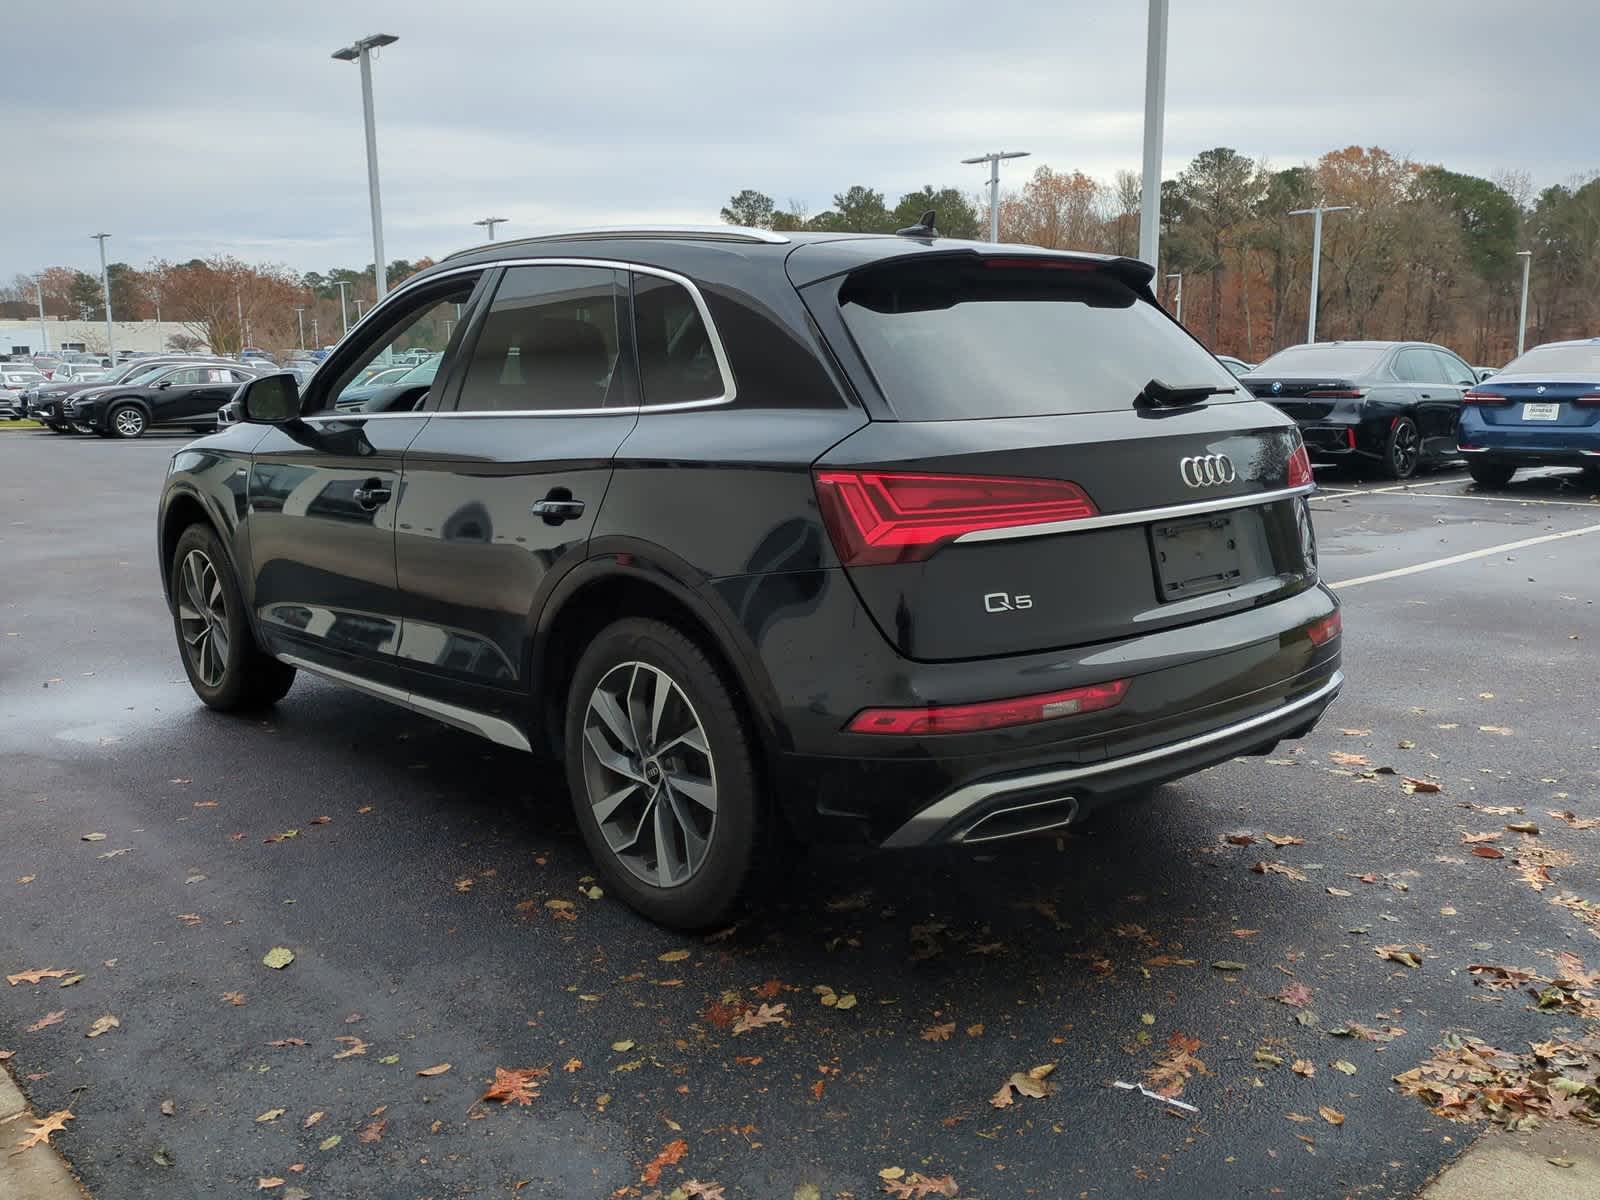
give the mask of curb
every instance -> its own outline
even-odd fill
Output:
[[[0,1200],[86,1200],[88,1193],[83,1190],[62,1157],[52,1146],[42,1145],[15,1155],[9,1152],[22,1137],[34,1116],[21,1092],[7,1071],[0,1066]]]
[[[0,421],[0,432],[9,431],[39,430],[45,428],[42,424],[31,419],[15,420],[6,419]]]

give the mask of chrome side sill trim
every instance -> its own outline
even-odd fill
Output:
[[[975,782],[954,790],[910,818],[883,843],[885,849],[907,848],[927,844],[944,828],[965,813],[996,796],[1048,787],[1067,787],[1082,780],[1152,763],[1221,741],[1279,721],[1303,709],[1309,708],[1337,693],[1344,683],[1344,673],[1338,670],[1324,685],[1299,699],[1250,718],[1176,742],[1131,755],[1095,763]]]
[[[448,725],[476,734],[494,743],[531,753],[532,747],[523,732],[510,722],[469,709],[424,697],[347,672],[310,662],[296,655],[280,653],[274,657],[289,665],[437,720]]]
[[[959,544],[1063,534],[1174,519],[1237,508],[1264,504],[1308,494],[1315,490],[1314,483],[1296,487],[1185,504],[1062,521],[969,532],[954,539]]]

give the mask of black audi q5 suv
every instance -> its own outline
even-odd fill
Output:
[[[300,389],[291,375],[264,375],[237,390],[241,421],[176,453],[159,507],[160,562],[182,660],[199,698],[223,711],[274,703],[302,670],[563,764],[582,832],[612,892],[665,925],[699,927],[725,918],[764,858],[800,840],[855,838],[890,848],[991,841],[1054,828],[1162,782],[1308,732],[1341,688],[1339,608],[1317,574],[1308,456],[1292,420],[1252,396],[1153,300],[1150,267],[1135,260],[943,239],[927,224],[898,235],[786,234],[740,229],[608,231],[495,243],[455,255],[410,279],[361,321]],[[348,398],[369,366],[420,350],[441,355],[426,380]]]

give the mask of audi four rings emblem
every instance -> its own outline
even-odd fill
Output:
[[[1185,457],[1180,460],[1180,474],[1185,484],[1192,488],[1217,486],[1235,481],[1237,477],[1235,467],[1226,454]]]

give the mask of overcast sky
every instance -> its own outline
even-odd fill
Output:
[[[8,6],[0,90],[4,200],[0,202],[0,280],[56,263],[98,271],[92,232],[109,231],[112,260],[186,259],[219,251],[309,270],[371,261],[358,69],[328,56],[358,36],[381,31],[401,36],[373,65],[388,258],[436,257],[482,238],[470,222],[489,215],[511,218],[500,237],[635,220],[713,222],[731,193],[748,186],[821,212],[834,192],[861,182],[896,197],[925,183],[977,188],[986,170],[957,160],[993,149],[1029,149],[1034,159],[1005,166],[1009,183],[1040,162],[1102,176],[1140,167],[1146,11],[1144,0],[808,0],[796,3],[418,0],[242,4],[235,0],[59,0]],[[1356,142],[1476,174],[1519,168],[1541,187],[1597,167],[1593,0],[1307,0],[1172,0],[1165,161],[1169,176],[1199,150],[1222,144],[1286,167]]]

